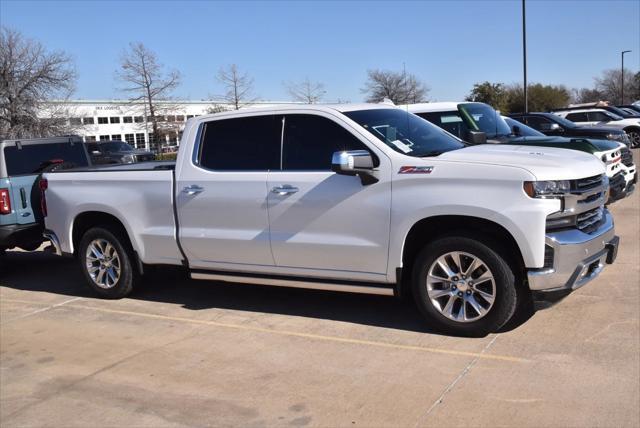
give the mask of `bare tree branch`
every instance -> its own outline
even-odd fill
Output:
[[[2,26],[0,30],[0,119],[0,138],[24,138],[68,134],[72,131],[63,113],[57,109],[48,109],[49,114],[46,119],[39,116],[46,101],[53,98],[67,100],[73,92],[76,78],[76,73],[71,60],[67,54],[61,51],[47,52],[43,45],[36,41],[28,39],[17,31]]]
[[[367,102],[380,102],[387,98],[397,104],[407,104],[423,102],[427,101],[427,95],[429,88],[414,75],[401,72],[397,72],[381,70],[368,70],[368,79],[365,83],[365,87],[361,89],[362,93],[367,95]]]
[[[116,71],[116,77],[126,85],[120,89],[129,95],[129,101],[143,101],[147,112],[147,119],[151,122],[153,131],[153,141],[150,140],[155,150],[159,150],[161,137],[169,132],[177,132],[176,124],[162,120],[163,113],[171,110],[171,104],[166,102],[171,99],[172,92],[180,84],[180,73],[175,70],[165,72],[164,67],[158,60],[155,53],[139,42],[129,44],[129,49],[122,54],[120,69]]]
[[[309,104],[319,103],[327,92],[324,89],[324,84],[319,82],[312,82],[307,76],[304,81],[297,83],[289,83],[285,85],[289,93],[294,101],[303,102]]]
[[[242,106],[253,103],[257,98],[252,95],[253,91],[253,79],[247,73],[241,74],[237,65],[233,63],[225,68],[220,68],[216,77],[219,82],[225,87],[225,93],[218,97],[233,105],[234,109],[238,111]]]

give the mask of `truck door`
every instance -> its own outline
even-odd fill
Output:
[[[214,120],[202,124],[198,133],[193,159],[182,167],[176,181],[176,205],[179,224],[179,239],[192,268],[217,269],[242,269],[244,265],[274,266],[270,248],[266,182],[268,169],[278,168],[282,120],[270,115]]]
[[[277,266],[313,270],[325,270],[386,274],[389,237],[391,196],[390,160],[384,155],[377,155],[355,134],[345,128],[346,124],[337,122],[337,118],[312,114],[290,114],[284,116],[282,171],[272,170],[268,174],[270,232],[273,255]],[[380,182],[363,186],[359,177],[338,175],[331,171],[332,153],[344,150],[369,150],[379,164]]]

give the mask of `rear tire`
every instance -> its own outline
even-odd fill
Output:
[[[462,236],[441,237],[427,245],[418,255],[413,270],[412,287],[414,298],[419,309],[429,322],[444,331],[466,336],[483,336],[497,331],[511,319],[515,312],[518,300],[518,290],[516,286],[514,272],[499,252],[488,246],[478,240]]]
[[[138,277],[138,273],[134,268],[133,259],[133,251],[127,239],[120,231],[108,226],[99,226],[88,230],[81,239],[77,254],[81,268],[90,287],[101,297],[109,299],[118,299],[124,297],[130,293]]]

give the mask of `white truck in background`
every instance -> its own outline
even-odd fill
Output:
[[[82,169],[45,174],[46,233],[60,254],[75,255],[89,285],[104,298],[119,298],[129,294],[147,265],[183,265],[192,278],[390,295],[412,295],[427,321],[454,333],[480,335],[497,330],[511,318],[522,300],[532,294],[537,299],[556,300],[597,277],[605,265],[615,260],[618,243],[610,213],[604,208],[608,184],[602,163],[590,155],[574,151],[536,147],[483,145],[470,147],[451,134],[408,112],[391,106],[350,104],[331,106],[293,106],[250,109],[198,117],[187,121],[176,163],[152,163]]]

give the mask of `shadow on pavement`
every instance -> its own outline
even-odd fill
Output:
[[[339,321],[408,331],[451,335],[427,326],[417,308],[411,303],[383,296],[322,291],[258,285],[230,284],[212,281],[190,280],[180,268],[156,268],[143,278],[142,284],[128,297],[139,300],[177,304],[187,309],[200,310],[215,308],[277,314]],[[94,298],[75,260],[62,258],[42,252],[8,252],[4,265],[0,267],[0,286],[18,290],[45,292],[71,296]],[[532,316],[531,312],[505,326],[501,331],[509,331],[525,322]]]

